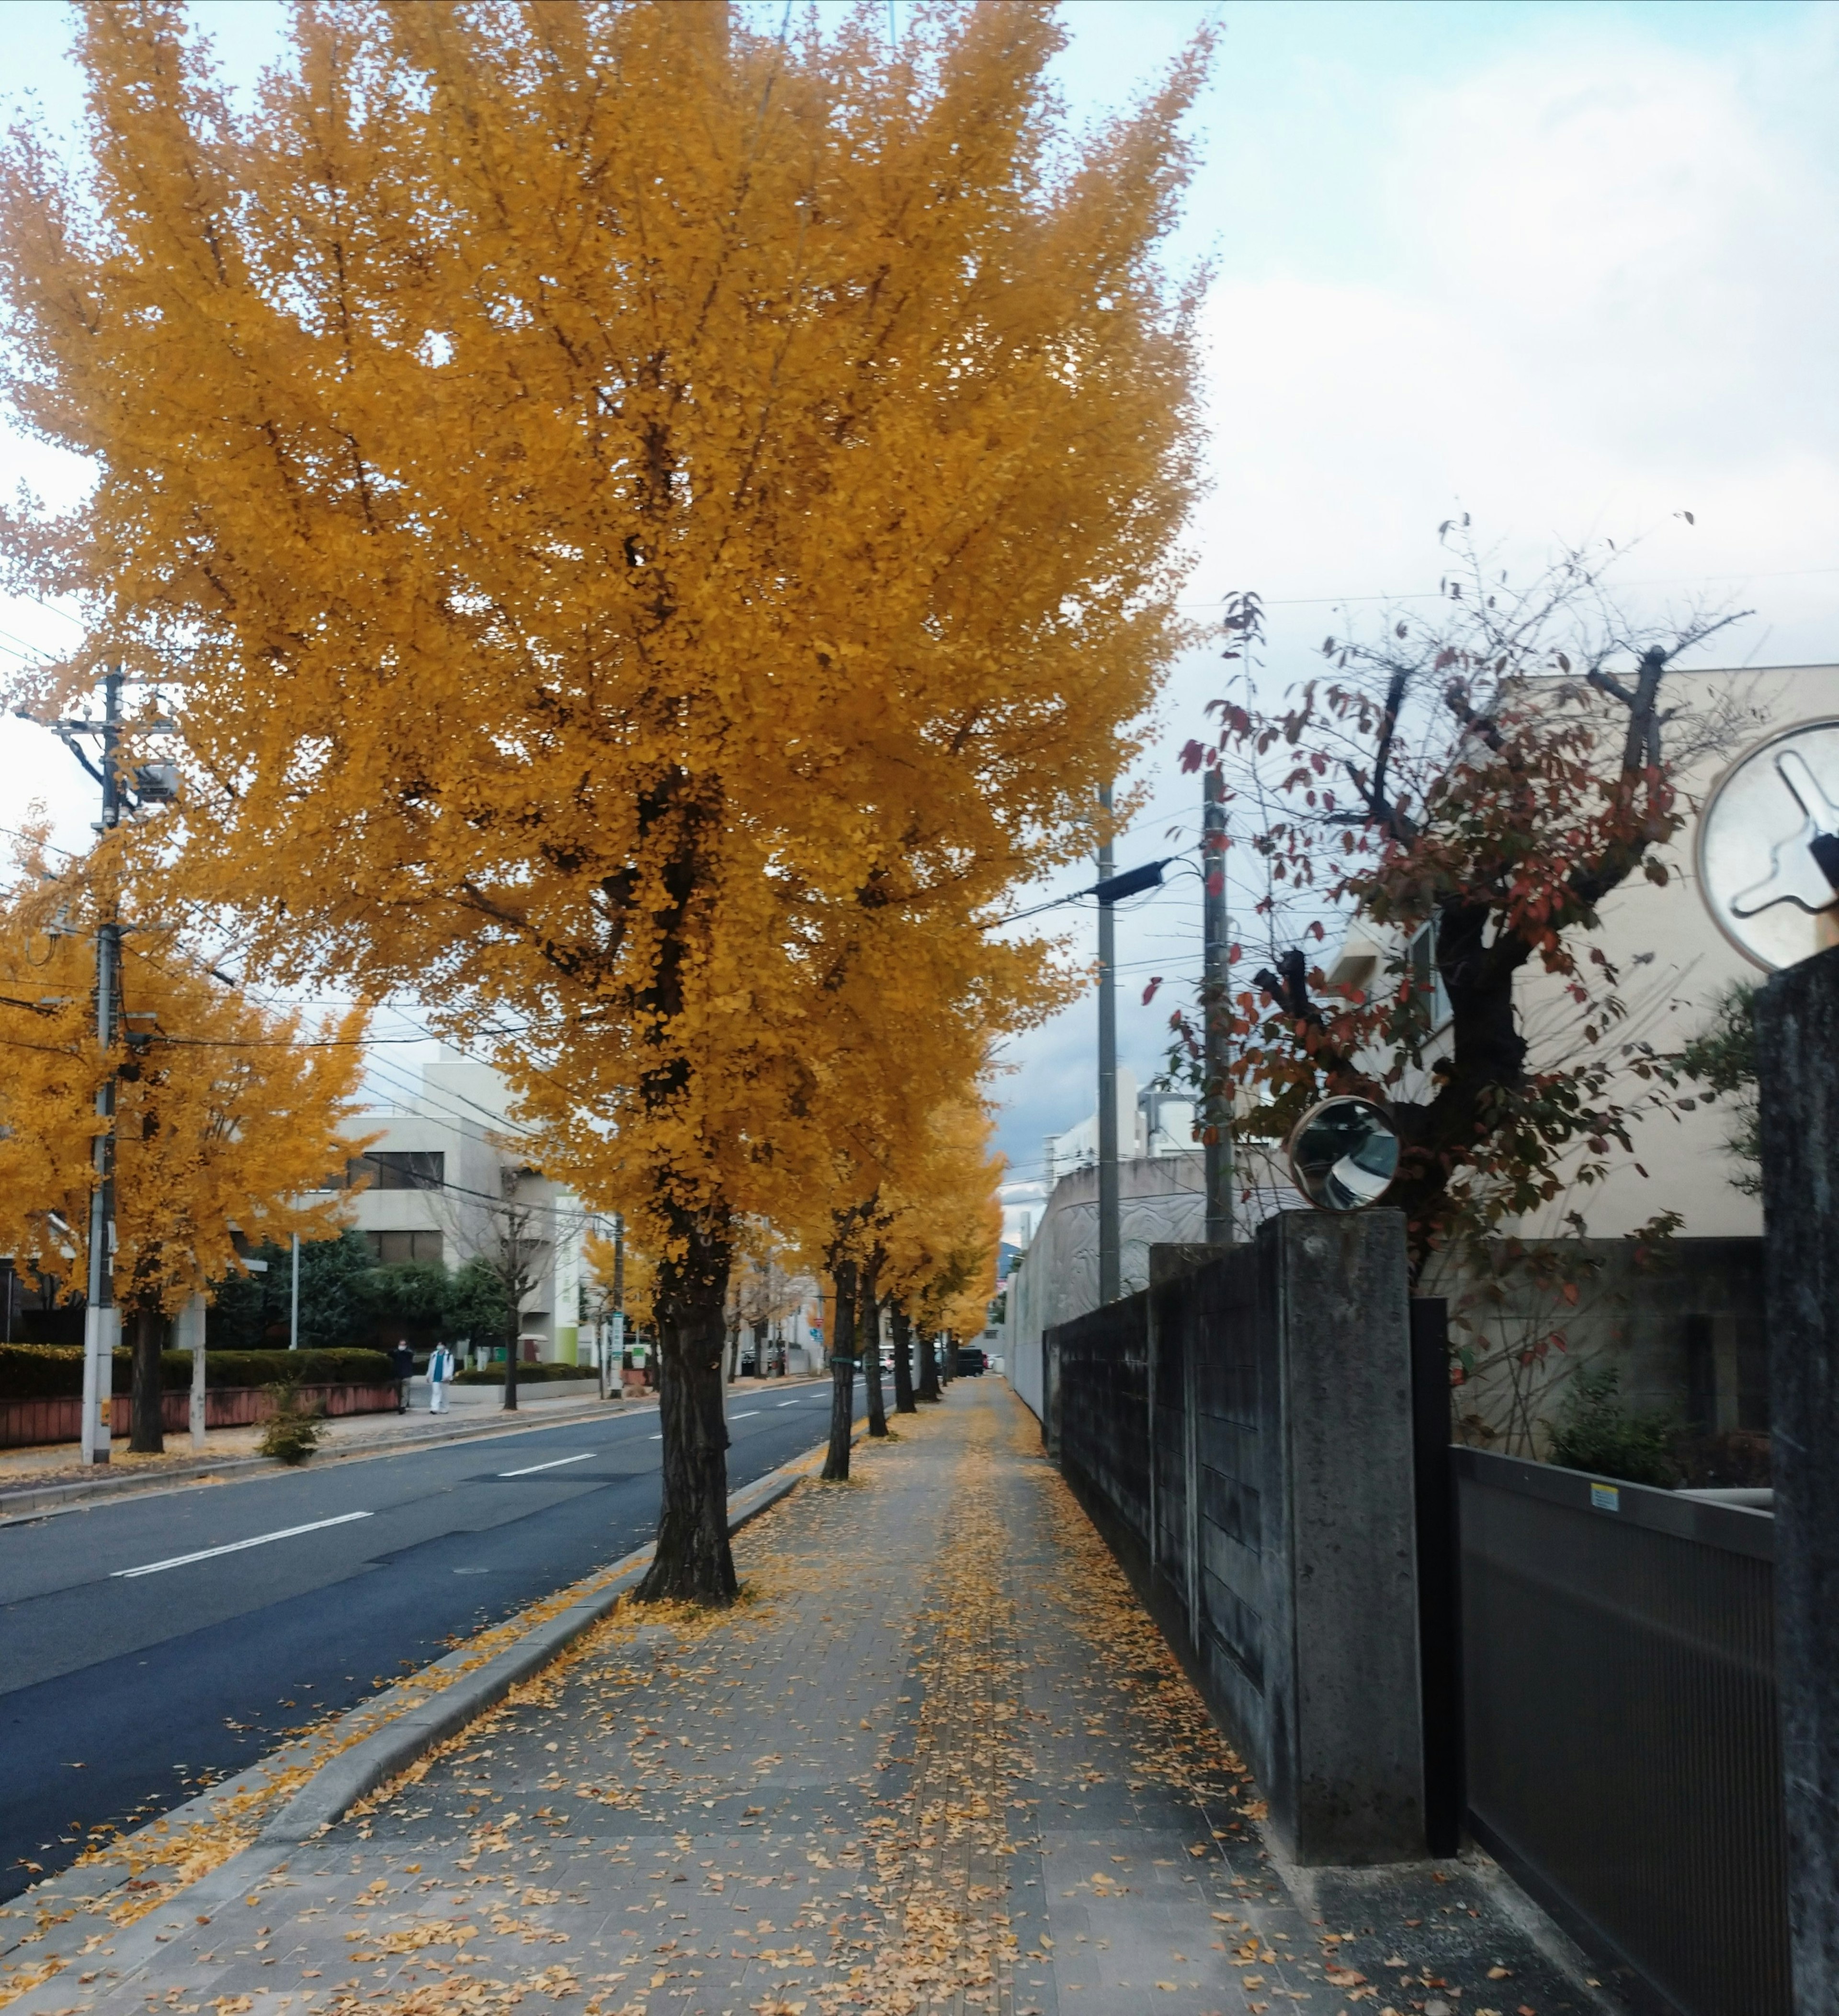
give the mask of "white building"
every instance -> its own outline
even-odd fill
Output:
[[[395,1111],[370,1111],[358,1124],[377,1139],[352,1167],[352,1175],[369,1180],[352,1201],[352,1222],[381,1263],[430,1261],[455,1272],[480,1252],[497,1259],[513,1235],[527,1245],[533,1283],[520,1305],[520,1341],[525,1360],[575,1362],[583,1355],[583,1303],[593,1301],[581,1248],[589,1233],[610,1237],[612,1222],[590,1212],[566,1188],[532,1171],[516,1151],[519,1125],[508,1117],[509,1089],[494,1068],[444,1046],[422,1071],[422,1094]]]
[[[1133,1071],[1121,1064],[1115,1075],[1119,1161],[1194,1153],[1194,1103],[1189,1096],[1155,1084],[1139,1092]],[[1050,1192],[1060,1177],[1077,1169],[1096,1167],[1098,1157],[1098,1115],[1096,1111],[1071,1129],[1043,1138],[1045,1188]]]

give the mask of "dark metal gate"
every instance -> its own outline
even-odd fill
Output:
[[[1423,1440],[1434,1411],[1427,1403],[1420,1413],[1420,1499],[1444,1478],[1442,1535],[1434,1502],[1420,1522],[1426,1560],[1427,1722],[1443,1673],[1452,1699],[1428,1731],[1438,1741],[1444,1780],[1458,1783],[1467,1827],[1582,1945],[1684,2016],[1790,2016],[1787,1871],[1774,1672],[1773,1517],[1759,1512],[1447,1445],[1440,1466]],[[1446,1579],[1452,1630],[1435,1618],[1438,1557]],[[1427,1336],[1419,1348],[1420,1387],[1434,1374]],[[1430,1305],[1419,1327],[1440,1330],[1441,1309]],[[1436,1368],[1447,1424],[1447,1360]]]

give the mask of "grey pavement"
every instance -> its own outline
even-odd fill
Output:
[[[315,1841],[249,1850],[183,1888],[153,1870],[82,1924],[89,1953],[13,2003],[20,2016],[96,2011],[412,2016],[560,2007],[592,2016],[823,2016],[846,2010],[1119,2016],[1137,2011],[1532,2016],[1611,2008],[1560,1941],[1482,1857],[1384,1872],[1285,1871],[1264,1847],[1256,1793],[1082,1514],[1039,1452],[1032,1421],[997,1381],[956,1384],[944,1406],[898,1421],[898,1441],[860,1446],[849,1485],[804,1485],[736,1542],[747,1600],[728,1615],[622,1606],[546,1672]]]

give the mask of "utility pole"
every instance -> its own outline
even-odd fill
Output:
[[[1204,1089],[1202,1109],[1204,1139],[1204,1239],[1211,1245],[1229,1244],[1233,1238],[1233,1192],[1234,1182],[1232,1101],[1227,1077],[1229,1026],[1229,920],[1225,877],[1226,820],[1223,774],[1217,765],[1204,772],[1202,863],[1204,891],[1204,964],[1202,988]]]
[[[1101,1305],[1117,1300],[1121,1292],[1114,926],[1114,903],[1100,898],[1098,926],[1098,1054],[1099,1296]],[[1114,799],[1109,783],[1100,787],[1099,804],[1107,823],[1096,856],[1099,884],[1109,883],[1114,875],[1114,859],[1108,820]]]
[[[92,1145],[93,1186],[88,1218],[83,1404],[80,1448],[83,1465],[106,1464],[110,1459],[113,1354],[120,1322],[113,1298],[115,1072],[110,1068],[97,1088],[95,1111],[100,1124]],[[99,1055],[106,1059],[115,1045],[121,929],[114,902],[103,899],[96,938],[96,1035]],[[111,671],[104,679],[105,705],[101,733],[102,818],[96,830],[104,840],[120,822],[120,790],[116,758],[120,727],[122,675]]]
[[[290,1331],[290,1351],[298,1351],[299,1345],[300,1237],[297,1231],[292,1237]]]
[[[621,1374],[620,1386],[623,1395],[625,1319],[624,1308],[624,1231],[623,1215],[614,1215],[614,1258],[612,1288],[611,1355]]]

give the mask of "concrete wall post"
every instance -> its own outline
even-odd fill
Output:
[[[1826,2016],[1839,2003],[1839,950],[1830,950],[1776,974],[1760,992],[1756,1005],[1776,1535],[1776,1591],[1780,1725],[1788,1840],[1789,1913],[1796,2009],[1808,2016]]]
[[[1303,1865],[1380,1863],[1422,1856],[1425,1845],[1409,1287],[1403,1214],[1377,1209],[1353,1215],[1290,1211],[1267,1220],[1258,1230],[1262,1358],[1269,1374],[1260,1416],[1266,1445],[1267,1685],[1271,1816],[1286,1849]]]

